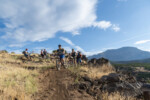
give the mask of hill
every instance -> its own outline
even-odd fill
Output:
[[[88,59],[96,58],[100,58],[103,57],[109,59],[111,61],[128,61],[137,60],[146,59],[150,58],[150,52],[141,50],[137,48],[133,47],[121,47],[123,48],[115,49],[108,50],[102,53],[99,53],[99,54],[88,57]]]

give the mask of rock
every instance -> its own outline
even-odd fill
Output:
[[[150,91],[145,91],[143,92],[144,100],[150,100]]]
[[[88,63],[89,64],[97,65],[96,64],[97,59],[95,58],[91,59]]]
[[[108,75],[107,81],[112,82],[119,82],[120,81],[119,76],[119,75],[115,73],[112,73]]]
[[[108,59],[103,58],[99,58],[99,59],[94,58],[92,59],[87,63],[94,66],[99,66],[97,67],[104,65],[105,63],[108,67],[109,66],[111,65]]]
[[[91,83],[89,82],[83,82],[79,84],[79,89],[84,90],[86,90],[91,87]]]
[[[98,84],[101,84],[106,83],[108,76],[105,75],[96,81],[98,81]]]
[[[97,59],[96,63],[100,65],[107,64],[109,63],[109,60],[104,58],[99,58],[101,59]]]
[[[116,84],[112,83],[108,83],[110,84],[104,84],[102,88],[100,89],[103,91],[108,91],[109,93],[114,92],[115,92],[117,88],[116,89]]]
[[[150,91],[150,84],[143,84],[141,88],[142,91]]]
[[[84,79],[82,80],[92,83],[91,79],[89,77],[85,76],[81,78]]]
[[[82,60],[87,61],[89,59],[85,56],[87,55],[82,55]]]
[[[108,83],[119,82],[120,81],[119,76],[119,75],[115,73],[112,73],[107,76],[103,76],[99,81],[101,83]]]
[[[138,98],[142,98],[144,94],[146,99],[146,96],[148,99],[149,95],[149,92],[146,91],[150,90],[150,84],[142,84],[142,83],[137,81],[135,77],[129,74],[116,73],[112,73],[108,75],[106,75],[104,76],[99,79],[93,80],[92,80],[88,77],[82,77],[82,81],[79,85],[79,89],[81,89],[81,90],[86,92],[92,96],[96,97],[97,99],[100,92],[105,91],[109,93],[119,92],[121,94],[128,97],[129,96],[135,97]],[[145,92],[141,91],[141,89],[146,90]]]

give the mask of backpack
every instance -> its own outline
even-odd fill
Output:
[[[81,58],[82,55],[78,53],[77,58]]]
[[[25,54],[25,51],[23,51],[22,54]]]

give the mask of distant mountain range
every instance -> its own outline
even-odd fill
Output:
[[[146,59],[150,58],[150,52],[141,50],[137,48],[133,47],[121,47],[123,48],[115,49],[108,50],[102,53],[96,54],[98,55],[89,56],[88,59],[96,58],[100,58],[103,57],[109,59],[111,61],[130,61],[139,60]]]

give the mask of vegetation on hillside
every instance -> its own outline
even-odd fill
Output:
[[[33,100],[32,96],[39,91],[40,88],[38,80],[40,75],[41,75],[41,72],[46,71],[50,68],[55,66],[55,60],[51,59],[41,59],[38,55],[30,61],[24,62],[20,59],[23,55],[20,55],[12,53],[10,54],[6,53],[2,53],[1,55],[0,53],[0,100]],[[113,66],[109,66],[103,65],[105,66],[98,66],[96,67],[87,65],[74,67],[69,66],[68,70],[75,76],[74,82],[75,84],[80,82],[80,78],[86,76],[93,80],[98,79],[99,79],[104,76],[108,75],[111,73],[115,73],[114,66],[117,68],[117,67],[124,68],[127,66],[132,70],[137,67],[141,65],[137,64],[123,65],[121,64],[113,64]],[[128,97],[128,99],[122,95],[120,93],[116,92],[109,94],[106,92],[104,92],[100,95],[102,100],[114,100],[112,99],[119,100],[135,100],[135,98],[133,97]],[[150,67],[147,65],[149,64],[144,64],[140,66],[144,66],[146,68]],[[49,73],[46,72],[48,76]],[[143,75],[142,73],[141,76]]]

